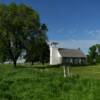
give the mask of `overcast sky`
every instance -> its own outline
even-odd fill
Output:
[[[0,0],[0,2],[7,3],[13,2],[20,3],[24,3],[33,7],[33,9],[37,10],[39,12],[41,20],[42,23],[46,23],[48,27],[48,31],[47,36],[48,34],[49,41],[58,41],[59,43],[59,47],[74,48],[80,48],[86,53],[88,52],[88,48],[92,45],[98,43],[100,43],[100,0]]]

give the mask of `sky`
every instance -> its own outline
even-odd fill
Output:
[[[88,51],[88,48],[93,45],[95,44],[99,44],[100,42],[100,0],[0,0],[0,3],[5,3],[7,4],[11,2],[15,2],[19,4],[22,3],[26,4],[30,6],[34,9],[39,13],[41,19],[41,23],[45,23],[47,25],[48,29],[47,35],[50,42],[55,41],[59,43],[58,47],[71,48],[76,48],[74,49],[81,48],[87,55]]]

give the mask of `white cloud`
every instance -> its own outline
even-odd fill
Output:
[[[67,30],[63,27],[61,28],[60,28],[55,32],[58,33],[63,33]]]
[[[69,34],[72,34],[78,31],[75,29],[70,29],[72,30],[65,28],[67,27],[61,27],[59,28],[56,30],[55,29],[55,33],[61,33],[61,34],[65,33],[65,32]]]
[[[77,32],[78,31],[74,29],[72,30],[68,30],[68,33],[72,34]]]
[[[91,36],[98,39],[100,38],[100,29],[96,29],[98,30],[88,30],[87,33]]]

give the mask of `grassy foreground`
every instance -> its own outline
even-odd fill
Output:
[[[63,78],[63,72],[62,68],[60,68],[38,69],[28,65],[30,67],[25,68],[21,68],[19,67],[15,69],[10,65],[0,65],[0,100],[100,100],[100,65],[87,67],[75,67],[71,68],[71,73],[74,75],[70,78]]]

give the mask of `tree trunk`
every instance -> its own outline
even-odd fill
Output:
[[[31,65],[34,65],[34,61],[33,62],[32,60]]]
[[[44,61],[42,61],[42,65],[44,65]]]
[[[13,60],[13,65],[15,69],[16,67],[16,60]]]

